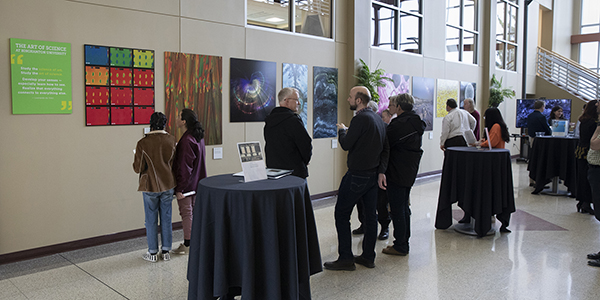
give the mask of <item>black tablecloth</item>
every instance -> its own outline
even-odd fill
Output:
[[[542,188],[555,177],[558,176],[575,196],[576,192],[576,179],[577,177],[575,151],[578,143],[578,138],[544,136],[534,138],[533,147],[529,159],[528,169],[530,178],[536,181],[536,188]]]
[[[313,210],[308,189],[305,180],[294,176],[287,176],[277,180],[264,180],[240,184],[241,177],[235,177],[229,174],[210,177],[201,180],[198,187],[194,213],[187,277],[189,281],[188,299],[209,299],[225,295],[230,287],[241,287],[242,299],[311,299],[309,276],[322,271],[320,252]]]
[[[467,147],[450,147],[445,151],[445,155],[440,186],[435,227],[439,229],[448,229],[452,224],[452,204],[458,202],[459,206],[476,220],[474,229],[479,237],[485,236],[491,228],[491,216],[495,215],[508,226],[511,212],[515,212],[510,151],[506,149],[479,150]]]

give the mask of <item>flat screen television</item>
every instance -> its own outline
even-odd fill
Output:
[[[517,99],[516,104],[516,128],[527,128],[527,118],[534,110],[533,108],[535,101],[540,100],[538,99]],[[570,120],[571,112],[571,99],[541,99],[546,103],[544,111],[541,113],[547,118],[548,118],[553,107],[557,105],[561,106],[563,109],[563,117],[568,120]]]

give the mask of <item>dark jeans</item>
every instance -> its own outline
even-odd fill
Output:
[[[391,221],[389,213],[388,206],[387,192],[378,188],[377,199],[377,219],[383,230],[383,229],[388,228]],[[356,207],[357,207],[358,218],[362,226],[364,222],[364,206],[362,202],[362,198],[358,200]]]
[[[409,205],[409,198],[411,187],[402,187],[388,181],[387,189],[389,202],[391,211],[391,217],[394,227],[393,235],[394,237],[394,249],[402,253],[409,253],[410,223],[410,219],[411,211]]]
[[[600,166],[592,165],[590,163],[588,170],[588,180],[591,188],[592,194],[592,198],[594,206],[594,211],[596,219],[600,221]]]
[[[364,239],[362,245],[363,251],[362,256],[369,261],[374,261],[375,257],[375,246],[377,234],[376,206],[377,202],[377,175],[375,171],[371,172],[365,172],[348,170],[341,182],[338,193],[338,197],[334,212],[336,229],[338,237],[338,246],[339,260],[353,260],[354,258],[352,251],[352,240],[350,224],[350,219],[352,211],[358,200],[362,197],[365,210],[365,230]]]

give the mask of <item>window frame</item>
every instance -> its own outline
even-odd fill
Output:
[[[448,41],[448,35],[447,37],[448,27],[459,31],[458,38],[459,41],[458,46],[458,60],[448,60],[448,55],[446,54],[445,59],[446,61],[460,62],[478,65],[479,61],[479,13],[480,7],[479,0],[475,0],[474,7],[474,13],[473,17],[474,21],[474,29],[467,29],[464,23],[465,21],[465,6],[466,8],[465,0],[460,0],[459,9],[459,25],[451,24],[446,21],[446,32],[445,30],[446,37],[445,41]],[[473,39],[473,60],[470,62],[464,62],[464,49],[465,33],[471,34]],[[448,45],[446,42],[446,53],[448,53]],[[446,10],[448,10],[448,2],[446,2]]]
[[[391,45],[391,49],[397,51],[422,55],[423,25],[423,0],[418,0],[419,11],[415,12],[404,8],[401,8],[398,0],[394,1],[394,4],[389,4],[373,0],[371,2],[371,7],[373,15],[371,18],[371,22],[373,37],[372,35],[371,47],[379,47],[382,45]],[[382,8],[388,9],[393,12],[392,20],[394,31],[391,35],[392,40],[391,43],[380,43],[379,40],[381,35],[379,34],[380,24],[375,20],[379,20],[377,12]],[[402,36],[401,35],[401,18],[405,17],[417,18],[419,24],[418,27],[418,36],[416,40],[411,43],[401,43]],[[412,51],[402,50],[401,48],[403,44],[416,44],[416,52]]]
[[[498,27],[496,30],[495,38],[496,42],[494,58],[496,58],[499,50],[503,52],[502,59],[502,65],[498,67],[498,62],[495,63],[496,69],[501,69],[516,72],[517,70],[518,43],[519,36],[518,33],[519,24],[518,15],[520,7],[518,0],[495,0],[496,8],[501,2],[504,6],[503,14],[504,13],[503,19],[504,25],[501,39],[498,36]],[[509,14],[511,10],[508,8],[514,8],[516,17],[515,18],[514,29],[515,42],[509,41],[508,34],[509,36],[509,30],[507,20],[510,17]],[[509,46],[514,47],[514,64],[512,67],[507,65],[511,62],[508,60],[508,54]],[[498,44],[502,44],[502,49],[498,49]],[[498,22],[498,14],[496,11],[496,22]]]
[[[583,65],[582,60],[582,45],[585,43],[596,43],[596,47],[598,52],[596,55],[596,66],[592,67],[584,66],[587,68],[596,73],[600,73],[600,41],[598,41],[598,33],[600,33],[600,20],[596,23],[589,23],[583,24],[584,5],[583,1],[591,1],[589,0],[582,0],[580,10],[579,27],[580,27],[578,35],[573,35],[571,39],[572,43],[578,43],[578,63]],[[590,28],[592,27],[597,27],[597,31],[583,33],[584,28]],[[576,42],[573,41],[576,40]]]
[[[297,3],[303,0],[286,0],[288,5],[287,20],[287,29],[281,29],[273,27],[257,25],[258,24],[250,24],[248,17],[248,3],[251,1],[261,2],[254,0],[246,0],[245,3],[246,7],[245,18],[245,27],[251,27],[260,28],[266,30],[272,30],[278,32],[282,32],[294,34],[300,34],[304,36],[309,37],[325,39],[330,40],[334,40],[335,24],[334,14],[335,8],[335,0],[329,0],[329,36],[321,35],[315,35],[296,31],[297,24],[296,23],[295,16],[297,8],[301,3]]]

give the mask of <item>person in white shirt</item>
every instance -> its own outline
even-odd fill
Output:
[[[449,98],[447,102],[446,110],[449,112],[443,119],[442,124],[442,131],[440,141],[440,149],[444,151],[447,147],[458,146],[468,146],[462,133],[468,130],[473,131],[476,125],[476,119],[468,112],[462,109],[457,108],[457,103],[455,99]]]

